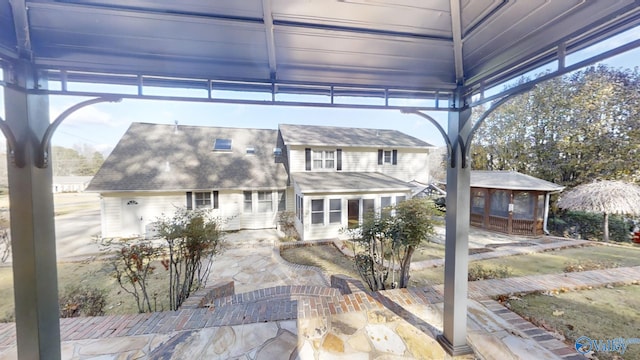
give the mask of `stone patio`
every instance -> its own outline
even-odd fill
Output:
[[[217,260],[212,271],[221,289],[212,297],[205,297],[205,291],[199,294],[204,300],[191,299],[191,304],[176,312],[65,319],[61,319],[62,353],[64,359],[304,359],[450,359],[434,338],[442,331],[442,287],[387,290],[375,293],[366,292],[359,281],[340,276],[332,277],[330,288],[325,274],[315,268],[285,263],[274,250],[273,233],[261,231],[233,234],[244,239]],[[565,274],[470,282],[468,306],[468,340],[476,355],[458,357],[464,359],[579,359],[583,357],[552,334],[531,324],[490,298],[494,295],[544,289],[575,288],[613,283],[630,283],[640,281],[640,267],[633,267]],[[0,324],[0,359],[16,359],[15,323]]]

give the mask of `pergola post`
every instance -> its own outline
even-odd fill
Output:
[[[467,343],[466,335],[467,325],[468,241],[470,218],[470,167],[465,158],[466,139],[471,131],[471,109],[467,106],[459,106],[462,99],[458,98],[455,102],[458,106],[450,111],[448,119],[448,139],[453,145],[447,169],[446,224],[445,256],[443,334],[438,336],[437,340],[450,355],[454,356],[468,354],[473,352]]]
[[[15,138],[15,148],[8,148],[8,175],[10,198],[10,210],[15,308],[18,359],[60,359],[61,354],[54,218],[54,208],[52,190],[52,172],[51,167],[40,168],[36,166],[39,155],[40,142],[50,122],[48,96],[29,93],[30,90],[41,90],[47,87],[46,79],[39,78],[35,68],[27,61],[22,61],[5,70],[4,78],[10,86],[5,87],[6,124]]]

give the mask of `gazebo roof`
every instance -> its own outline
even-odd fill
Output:
[[[245,0],[239,1],[94,0],[0,0],[0,58],[10,62],[21,59],[33,62],[53,80],[93,83],[198,88],[210,90],[241,90],[333,96],[368,96],[390,98],[412,97],[445,100],[435,106],[447,111],[448,101],[459,84],[467,95],[498,85],[516,76],[556,61],[559,73],[571,64],[565,62],[566,56],[640,24],[640,10],[635,0],[576,1],[517,1],[501,0],[483,1],[437,0],[368,1],[362,0],[340,1]],[[638,47],[637,40],[629,48]],[[70,91],[64,84],[61,91]]]
[[[471,176],[470,183],[471,187],[516,190],[524,190],[550,192],[561,191],[565,187],[528,175],[513,171],[471,171]]]

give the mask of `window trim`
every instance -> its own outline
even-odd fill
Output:
[[[322,199],[311,199],[311,209],[310,213],[311,217],[311,225],[322,226],[324,226],[326,222],[325,219],[325,207],[324,198],[320,198]],[[314,210],[313,204],[318,201],[321,202],[321,210]],[[314,222],[314,216],[315,214],[319,214],[323,215],[320,218],[322,219],[321,222]]]

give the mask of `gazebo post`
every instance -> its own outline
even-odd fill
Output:
[[[54,216],[54,208],[52,190],[52,167],[40,168],[36,165],[39,157],[40,140],[50,124],[48,95],[32,94],[28,91],[46,89],[48,81],[39,77],[33,65],[26,60],[17,63],[9,70],[5,69],[4,78],[11,86],[5,86],[6,122],[2,122],[2,130],[8,141],[8,170],[14,289],[17,347],[17,354],[19,359],[60,359],[61,355]]]
[[[467,313],[468,241],[470,221],[470,167],[465,158],[465,147],[470,145],[463,142],[468,136],[471,130],[471,110],[467,105],[459,106],[464,101],[460,96],[455,102],[458,107],[449,111],[448,124],[448,139],[453,145],[447,169],[446,224],[444,294],[443,335],[438,335],[437,340],[450,355],[455,356],[474,352],[467,343]]]

